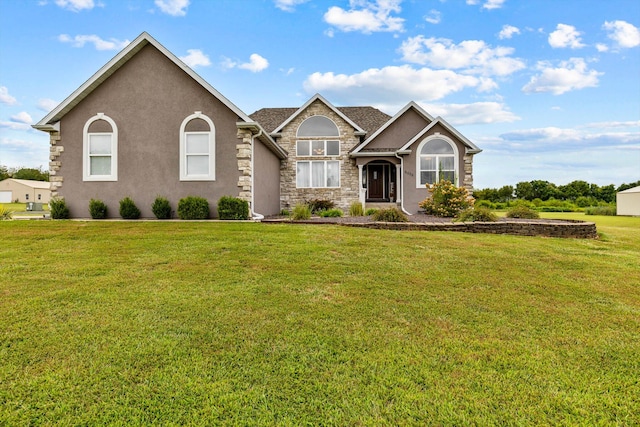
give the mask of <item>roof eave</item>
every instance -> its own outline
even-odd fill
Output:
[[[258,138],[264,143],[282,160],[288,158],[288,153],[274,141],[271,137],[262,127],[259,123],[250,121],[245,121],[243,122],[237,122],[236,124],[238,128],[243,129],[247,129],[251,131],[253,135],[258,135]]]

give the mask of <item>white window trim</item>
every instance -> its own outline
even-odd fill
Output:
[[[453,148],[454,164],[454,171],[455,181],[459,181],[460,177],[459,168],[459,155],[457,147],[455,143],[449,138],[441,134],[437,133],[426,138],[421,142],[417,148],[416,153],[416,188],[425,188],[425,184],[421,184],[421,168],[420,163],[421,157],[421,153],[423,146],[432,140],[436,139],[440,139],[445,141]],[[439,180],[438,173],[436,173],[436,182],[440,181]],[[455,182],[452,184],[459,186],[459,182]]]
[[[83,181],[118,181],[118,130],[115,121],[103,113],[98,113],[86,122],[83,129]],[[90,175],[90,161],[89,144],[90,136],[93,135],[106,134],[111,134],[111,175]],[[109,123],[112,130],[111,132],[89,133],[88,131],[91,124],[98,120],[103,120]]]
[[[296,157],[335,157],[340,156],[341,152],[340,145],[340,139],[328,139],[324,140],[318,139],[301,139],[296,141]],[[324,154],[318,155],[320,154],[312,154],[312,142],[324,142]],[[327,154],[327,142],[337,142],[338,148],[338,154]],[[302,143],[300,142],[308,143],[309,153],[311,154],[303,155],[298,153],[298,143]]]
[[[215,127],[213,121],[207,116],[198,111],[195,112],[195,113],[185,118],[182,123],[180,129],[180,181],[215,181]],[[187,175],[187,169],[186,136],[190,134],[208,134],[209,138],[209,174],[191,175]],[[186,132],[185,130],[188,123],[194,119],[203,119],[209,126],[209,131]]]
[[[310,188],[314,189],[321,188],[340,188],[341,174],[341,162],[337,160],[306,160],[302,161],[296,161],[296,188]],[[313,178],[312,173],[313,175],[312,169],[313,171],[312,163],[323,163],[324,165],[325,186],[318,186],[314,187],[312,184]],[[309,181],[310,185],[306,187],[302,187],[298,186],[298,176],[297,178],[298,163],[309,163],[309,174],[310,172]],[[336,186],[328,187],[326,184],[328,176],[327,174],[328,162],[334,162],[338,163],[338,182]]]

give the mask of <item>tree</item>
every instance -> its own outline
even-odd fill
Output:
[[[0,180],[3,180],[11,177],[11,175],[7,167],[3,165],[0,165]]]
[[[575,180],[566,185],[559,187],[560,198],[567,200],[575,201],[579,197],[587,197],[592,196],[592,186],[598,187],[594,184],[590,185],[585,181],[579,180]]]
[[[497,194],[500,202],[509,202],[514,196],[514,187],[512,186],[506,185],[497,190]]]
[[[49,181],[49,171],[43,171],[41,165],[38,169],[32,168],[23,168],[18,170],[14,173],[12,177],[16,179],[20,179],[42,181]]]
[[[535,198],[533,195],[533,188],[530,182],[520,182],[516,184],[515,193],[517,198],[531,201]]]

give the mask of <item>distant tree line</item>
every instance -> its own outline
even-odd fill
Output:
[[[9,168],[3,165],[0,165],[0,180],[3,180],[9,178],[30,180],[43,181],[49,181],[49,170],[43,170],[41,166],[37,168]]]
[[[621,185],[617,188],[612,184],[605,186],[600,186],[580,180],[576,180],[564,185],[558,186],[548,181],[542,180],[534,180],[526,182],[518,182],[515,187],[506,185],[498,189],[489,188],[474,190],[473,196],[478,200],[485,200],[495,203],[508,203],[515,199],[533,201],[537,199],[542,201],[555,200],[568,201],[580,206],[595,206],[598,202],[615,203],[616,193],[640,185],[640,181]]]

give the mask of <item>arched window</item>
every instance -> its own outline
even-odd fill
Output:
[[[338,128],[334,122],[328,118],[324,116],[315,115],[308,118],[302,122],[298,129],[297,134],[298,137],[334,137],[339,136],[339,132]]]
[[[116,123],[108,116],[102,113],[99,113],[92,117],[85,123],[83,131],[83,181],[117,181],[118,177],[118,132]]]
[[[456,178],[458,175],[458,160],[457,149],[454,143],[447,138],[438,135],[424,140],[418,148],[417,165],[418,174],[417,179],[417,187],[423,187],[427,184],[433,184],[443,180],[447,180],[457,185]]]
[[[185,181],[211,181],[215,180],[215,127],[213,121],[207,116],[197,111],[183,120],[180,129],[180,180]]]

